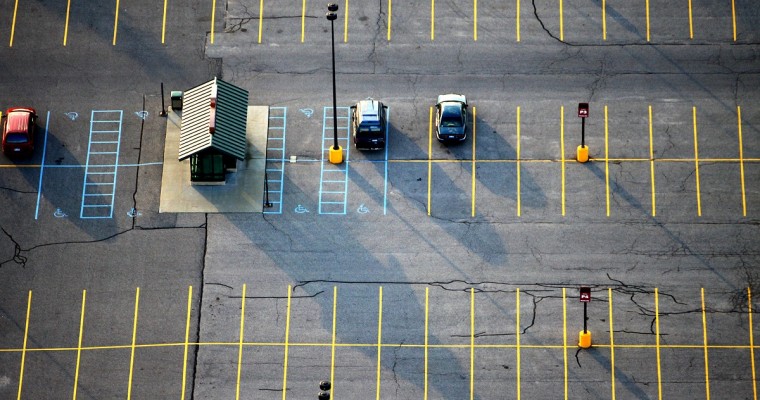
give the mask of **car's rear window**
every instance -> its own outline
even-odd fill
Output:
[[[19,144],[27,143],[28,141],[28,137],[26,134],[18,133],[9,133],[6,138],[6,142],[8,143]]]
[[[382,126],[379,124],[361,124],[359,127],[359,132],[364,136],[369,137],[378,138],[383,136],[384,132],[382,132]]]

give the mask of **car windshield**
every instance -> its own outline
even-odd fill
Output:
[[[18,133],[9,133],[6,138],[6,142],[8,143],[19,144],[27,143],[28,142],[28,138],[26,134]]]
[[[446,127],[458,127],[462,126],[463,122],[460,107],[452,105],[448,105],[443,107],[441,119],[441,126]]]

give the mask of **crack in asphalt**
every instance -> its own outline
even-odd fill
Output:
[[[201,329],[203,297],[203,293],[206,263],[206,258],[208,250],[208,236],[209,232],[208,228],[208,219],[209,213],[204,213],[204,235],[203,250],[201,260],[200,281],[198,293],[198,298],[197,323],[195,333],[196,340],[200,340],[201,334]],[[189,385],[190,389],[190,399],[194,399],[194,391],[196,379],[196,375],[198,374],[198,357],[200,346],[193,346],[193,360],[192,367],[193,369],[192,380]]]
[[[541,18],[538,14],[538,12],[535,0],[532,0],[533,9],[535,18],[540,24],[543,30],[552,38],[561,43],[568,45],[573,45],[569,43],[564,41],[552,34],[549,30],[545,25]]]
[[[25,267],[28,260],[26,256],[21,255],[22,249],[19,244],[4,228],[0,227],[5,235],[9,238],[14,245],[14,255],[10,259],[0,262],[0,268],[7,263],[13,262],[19,265],[23,268]]]
[[[8,187],[0,187],[0,190],[5,190],[17,193],[24,194],[37,194],[37,191],[25,191],[12,188]]]
[[[14,256],[7,260],[0,262],[0,267],[9,262],[15,262],[23,267],[25,266],[28,259],[28,253],[41,248],[53,246],[76,244],[89,244],[107,241],[132,231],[151,231],[166,230],[189,229],[206,229],[206,223],[193,227],[153,227],[149,228],[145,227],[137,226],[132,227],[102,238],[90,240],[68,241],[53,242],[40,244],[27,248],[23,248],[13,237],[13,236],[0,225],[0,229],[14,244]],[[27,254],[22,256],[22,253]]]
[[[223,31],[226,33],[233,33],[239,31],[243,31],[247,30],[242,27],[250,22],[250,21],[255,19],[256,17],[249,12],[248,8],[245,4],[239,3],[243,8],[243,15],[247,16],[238,18],[237,17],[231,18],[226,18],[224,22],[230,22],[238,20]]]

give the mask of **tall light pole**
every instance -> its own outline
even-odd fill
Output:
[[[338,143],[337,118],[336,85],[335,62],[334,26],[334,22],[337,18],[338,5],[334,3],[329,3],[327,6],[328,12],[326,13],[326,17],[331,23],[332,65],[332,77],[333,99],[333,111],[334,143],[329,152],[329,161],[333,164],[340,164],[343,160],[342,148]]]

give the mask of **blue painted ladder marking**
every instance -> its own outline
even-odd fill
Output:
[[[350,143],[348,139],[350,120],[349,107],[338,107],[336,111],[338,126],[338,142],[345,152],[343,164],[334,165],[329,162],[329,150],[334,144],[333,107],[324,107],[323,115],[322,152],[318,214],[346,214],[348,179],[348,167]]]
[[[112,218],[115,196],[122,125],[123,110],[92,110],[91,115],[88,149],[85,170],[82,194],[82,201],[80,211],[80,219]]]
[[[273,206],[272,208],[264,208],[264,214],[282,214],[283,203],[284,174],[287,113],[287,107],[269,107],[267,147],[266,152],[266,172],[268,177],[269,193],[269,199]]]

